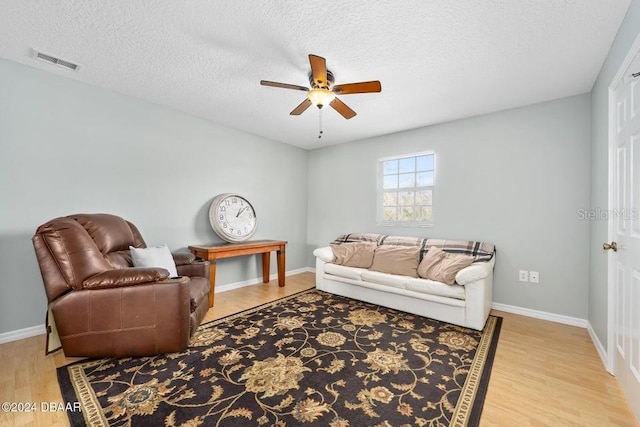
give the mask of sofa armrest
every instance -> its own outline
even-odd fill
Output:
[[[158,282],[168,277],[169,273],[166,269],[160,268],[137,268],[133,268],[115,269],[104,271],[89,277],[83,281],[83,289],[102,289],[136,285],[141,284]]]
[[[464,268],[457,273],[455,277],[455,282],[460,285],[466,285],[473,282],[481,280],[489,276],[493,269],[495,262],[495,257],[487,262],[476,262],[469,266]]]
[[[332,250],[330,246],[328,246],[324,247],[318,248],[313,251],[313,255],[325,262],[332,262],[335,258],[335,257]]]

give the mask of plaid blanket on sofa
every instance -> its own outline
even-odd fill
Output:
[[[486,262],[492,259],[495,252],[495,247],[493,244],[481,242],[421,238],[397,236],[391,236],[383,234],[369,233],[352,233],[338,236],[331,244],[338,244],[363,241],[368,242],[374,242],[381,245],[418,246],[421,248],[420,255],[420,261],[430,247],[437,247],[446,252],[457,254],[470,255],[475,258],[474,262]]]

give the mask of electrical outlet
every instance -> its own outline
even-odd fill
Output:
[[[535,271],[530,271],[529,274],[530,282],[533,283],[539,283],[539,272]]]
[[[524,270],[519,270],[519,281],[524,282],[529,282],[528,271]]]

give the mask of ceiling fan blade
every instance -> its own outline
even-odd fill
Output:
[[[324,87],[328,87],[327,78],[327,73],[326,62],[325,58],[318,56],[310,54],[309,59],[313,78],[314,82],[314,86]]]
[[[356,114],[355,112],[344,103],[337,98],[335,98],[330,104],[331,108],[332,107],[339,113],[347,120],[353,118]]]
[[[332,91],[337,94],[344,95],[349,94],[364,93],[381,92],[381,85],[380,81],[369,81],[367,82],[362,82],[345,84],[337,85],[333,86]]]
[[[305,92],[309,91],[309,88],[302,86],[290,84],[275,82],[271,81],[261,80],[260,83],[261,85],[274,87],[281,88],[298,90],[305,91]]]
[[[305,99],[302,103],[298,105],[295,109],[290,112],[290,115],[299,115],[305,111],[310,105],[312,105],[311,101],[309,99]]]

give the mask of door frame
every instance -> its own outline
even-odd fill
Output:
[[[607,228],[608,242],[613,241],[615,234],[615,218],[611,213],[617,208],[614,206],[615,182],[616,177],[612,175],[616,161],[615,155],[616,141],[615,142],[617,125],[616,121],[617,109],[615,96],[616,88],[625,76],[624,74],[640,51],[640,34],[638,34],[608,87],[608,145],[607,149],[608,157],[608,207],[609,211]],[[610,374],[615,375],[615,312],[616,302],[615,297],[616,263],[616,258],[612,254],[607,253],[607,331],[607,354],[605,368]]]

